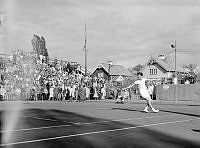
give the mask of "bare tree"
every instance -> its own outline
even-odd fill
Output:
[[[188,71],[188,76],[187,74],[186,79],[187,79],[191,82],[189,83],[195,83],[196,81],[197,75],[195,74],[195,70],[197,66],[196,64],[190,64],[186,65],[182,65],[184,66],[182,67]]]
[[[144,66],[144,65],[139,64],[134,67],[127,69],[134,75],[138,73],[136,72],[139,72],[143,70]]]
[[[196,70],[197,64],[187,64],[189,65],[184,64],[183,67],[185,69],[189,72],[194,72],[195,68]]]

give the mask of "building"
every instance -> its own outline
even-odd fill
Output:
[[[172,83],[175,72],[174,64],[170,64],[164,57],[165,56],[160,56],[162,57],[150,57],[150,58],[145,65],[144,69],[143,70],[144,77],[148,78],[149,79],[161,81],[165,82]],[[177,72],[179,81],[181,81],[181,75],[183,75],[187,73],[187,72],[184,68],[180,67],[177,66],[176,71]]]
[[[104,79],[106,81],[117,82],[125,80],[127,78],[132,77],[132,74],[127,70],[129,69],[127,69],[121,65],[115,65],[103,63],[102,63],[98,65],[95,69],[91,75],[93,77],[99,78],[100,79]]]

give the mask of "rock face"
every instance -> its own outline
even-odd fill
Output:
[[[34,33],[33,38],[31,41],[33,47],[33,51],[36,55],[37,54],[38,59],[39,59],[46,63],[48,62],[48,51],[47,51],[45,38],[43,36],[40,38],[37,34],[36,36]]]

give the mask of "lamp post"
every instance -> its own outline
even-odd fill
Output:
[[[177,81],[178,81],[176,67],[177,64],[176,61],[177,63],[176,59],[177,61],[176,56],[177,49],[176,46],[176,39],[174,43],[174,44],[171,45],[171,48],[174,49],[175,53],[174,57],[175,55],[175,60],[174,65],[175,63],[174,68],[175,68],[174,71],[175,75],[174,80],[175,87],[174,91],[174,95],[176,103],[177,105],[178,102],[176,93],[177,91],[176,92],[177,88]]]
[[[174,52],[175,56],[174,54],[175,58],[174,65],[174,70],[176,81],[177,81],[177,74],[176,70],[177,72],[176,68],[177,62],[176,54],[177,50],[176,45],[176,39],[174,43],[174,44],[171,45],[171,48],[174,49],[175,53]],[[173,84],[177,84],[177,82],[173,82],[175,83]]]

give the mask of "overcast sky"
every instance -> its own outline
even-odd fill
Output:
[[[9,52],[13,50],[21,49],[31,51],[32,49],[31,40],[34,33],[45,37],[48,50],[51,58],[57,57],[66,60],[76,61],[80,63],[84,64],[84,55],[83,51],[84,41],[84,23],[87,22],[87,32],[88,62],[90,69],[99,63],[111,60],[115,64],[121,64],[127,67],[134,66],[138,64],[144,64],[151,55],[165,54],[171,51],[170,46],[176,39],[178,48],[183,49],[191,49],[195,51],[191,53],[178,53],[177,57],[179,65],[186,63],[193,63],[200,64],[200,4],[200,0],[0,0],[0,13],[4,15],[0,32],[1,41],[0,48],[1,52]]]

